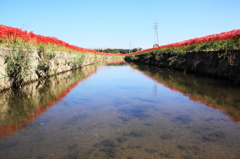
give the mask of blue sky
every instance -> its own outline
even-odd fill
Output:
[[[25,30],[32,31],[36,34],[47,36],[52,36],[71,44],[86,48],[100,48],[104,47],[115,48],[123,48],[128,49],[131,42],[131,48],[136,47],[148,48],[152,47],[154,40],[154,34],[153,23],[158,22],[158,37],[160,45],[172,43],[203,36],[228,31],[235,29],[240,29],[240,0],[1,0],[0,19],[0,24],[24,29]]]

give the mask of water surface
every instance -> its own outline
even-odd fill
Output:
[[[239,122],[240,102],[238,96],[240,92],[238,87],[228,85],[223,82],[159,68],[130,64],[113,64],[102,66],[92,66],[73,73],[64,74],[48,81],[27,86],[20,92],[6,92],[1,94],[0,123],[0,158],[23,159],[29,158],[44,159],[56,158],[65,159],[71,159],[76,158],[83,159],[106,158],[134,159],[169,158],[189,159],[193,158],[232,159],[240,158],[240,126]]]

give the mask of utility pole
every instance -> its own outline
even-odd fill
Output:
[[[131,41],[130,44],[129,53],[131,53]]]
[[[158,37],[158,24],[156,21],[154,24],[155,35],[154,33],[154,42],[153,47],[155,47],[159,46]]]

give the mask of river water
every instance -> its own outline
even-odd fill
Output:
[[[150,66],[121,63],[96,66],[89,66],[77,71],[65,73],[46,81],[39,81],[26,86],[20,91],[9,91],[0,93],[0,159],[50,159],[54,158],[65,159],[109,159],[113,158],[122,159],[145,159],[166,158],[189,159],[240,159],[240,91],[239,86],[230,85],[223,81],[213,79]]]

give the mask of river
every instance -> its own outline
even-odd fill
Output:
[[[88,66],[80,70],[59,75],[48,80],[38,81],[26,86],[20,91],[5,91],[0,94],[0,159],[53,159],[93,159],[98,158],[109,159],[113,158],[122,159],[144,159],[167,158],[190,159],[240,159],[240,91],[239,86],[231,85],[224,81],[184,73],[157,67],[118,62],[114,64]]]

